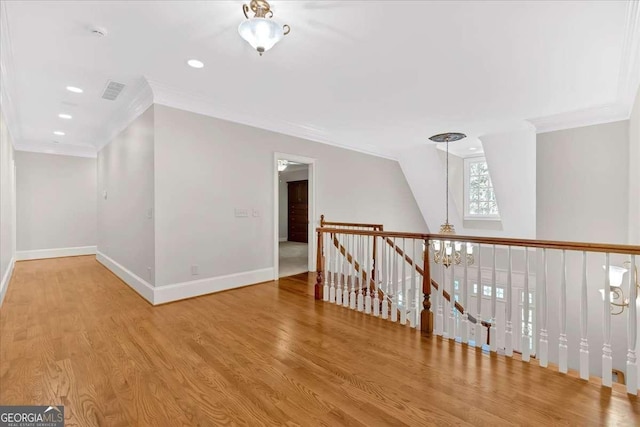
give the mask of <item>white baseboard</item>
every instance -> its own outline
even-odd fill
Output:
[[[222,276],[208,278],[175,284],[155,287],[155,293],[154,304],[161,304],[179,300],[203,295],[259,283],[273,280],[274,271],[271,267],[262,269]]]
[[[279,242],[284,242],[288,241],[288,238],[286,237],[280,237],[279,240]]]
[[[100,252],[96,252],[96,260],[102,264],[132,288],[150,303],[154,305],[154,287],[150,284],[126,268],[107,256]]]
[[[0,283],[0,308],[2,304],[8,288],[9,283],[11,279],[15,263],[15,258],[12,258],[10,261],[6,272]]]
[[[16,261],[42,259],[88,255],[92,255],[96,254],[97,246],[86,246],[84,247],[56,248],[52,249],[31,250],[25,251],[16,251]]]

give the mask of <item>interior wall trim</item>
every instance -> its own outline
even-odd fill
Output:
[[[96,253],[96,260],[117,276],[145,299],[150,303],[154,305],[154,287],[150,284],[114,260],[102,253],[98,251]]]
[[[261,269],[244,272],[221,276],[207,278],[162,286],[155,287],[154,305],[162,304],[180,300],[232,289],[270,281],[273,279],[273,268],[265,268]]]
[[[16,251],[15,260],[20,261],[42,259],[77,256],[90,255],[96,254],[97,246],[86,246],[82,247],[75,247],[59,248]]]
[[[11,258],[7,270],[0,283],[0,307],[1,307],[8,289],[8,286],[10,282],[12,277],[15,264],[15,258]]]

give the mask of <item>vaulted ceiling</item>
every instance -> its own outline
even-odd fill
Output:
[[[18,148],[91,155],[109,136],[110,123],[129,104],[143,81],[150,83],[155,101],[293,135],[391,157],[410,147],[425,143],[431,134],[453,130],[477,137],[489,132],[520,127],[526,119],[544,130],[627,118],[640,75],[638,67],[638,2],[618,1],[561,2],[447,1],[273,1],[274,20],[291,25],[291,33],[261,58],[238,34],[237,26],[243,20],[242,1],[122,1],[83,2],[31,1],[2,3],[2,54],[4,99],[9,99],[12,130]],[[127,85],[116,102],[100,98],[109,79]],[[206,67],[194,70],[185,64],[191,57],[203,61]],[[82,95],[66,91],[69,84],[84,89]],[[98,38],[90,31],[98,27],[107,34]],[[60,113],[73,115],[71,121],[58,118]],[[52,134],[56,130],[65,132],[64,137]]]

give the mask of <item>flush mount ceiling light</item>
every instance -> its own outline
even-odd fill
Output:
[[[64,132],[60,131],[54,131],[53,133],[56,135],[60,136],[64,136],[65,134]]]
[[[200,69],[204,67],[204,63],[198,60],[195,59],[191,59],[187,61],[187,63],[188,65],[193,68]]]
[[[62,119],[68,119],[66,120],[72,119],[72,116],[68,114],[64,114],[62,113],[57,116]]]
[[[83,93],[83,89],[77,87],[71,86],[67,86],[66,89],[71,92],[76,93]]]
[[[290,27],[286,24],[282,26],[270,19],[274,16],[269,4],[266,0],[251,0],[249,5],[244,4],[242,9],[247,20],[241,23],[238,29],[240,36],[248,42],[262,56],[264,52],[269,50],[286,35],[290,33]],[[254,17],[250,19],[248,15],[249,11],[254,12]]]

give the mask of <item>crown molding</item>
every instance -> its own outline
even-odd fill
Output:
[[[608,123],[617,121],[628,120],[630,113],[630,109],[622,103],[615,103],[605,105],[547,116],[528,120],[535,128],[537,134],[561,130]]]
[[[113,115],[106,121],[106,125],[96,133],[93,139],[96,143],[96,152],[98,152],[111,141],[154,103],[154,94],[151,87],[148,82],[144,77],[140,77],[128,90],[123,101],[123,107],[117,109]]]
[[[211,99],[199,94],[188,93],[154,80],[147,80],[153,91],[154,103],[195,113],[282,134],[341,148],[365,154],[397,161],[397,158],[386,153],[373,150],[367,150],[336,142],[331,137],[325,130],[309,125],[296,123],[285,120],[266,117],[262,115],[258,117],[243,113],[233,112]]]
[[[15,97],[12,92],[13,88],[12,81],[14,74],[13,54],[7,8],[7,2],[0,2],[0,109],[7,123],[7,127],[11,135],[14,146],[15,147],[21,137],[19,119],[14,101]]]
[[[76,144],[53,144],[49,142],[35,141],[19,141],[14,143],[14,147],[16,151],[21,151],[45,154],[60,155],[93,158],[97,158],[97,152],[95,146],[87,144],[82,145]]]
[[[527,120],[535,126],[537,134],[573,128],[607,123],[629,119],[640,83],[640,1],[628,1],[625,22],[625,30],[618,79],[617,95],[615,102],[608,104],[542,117]]]

